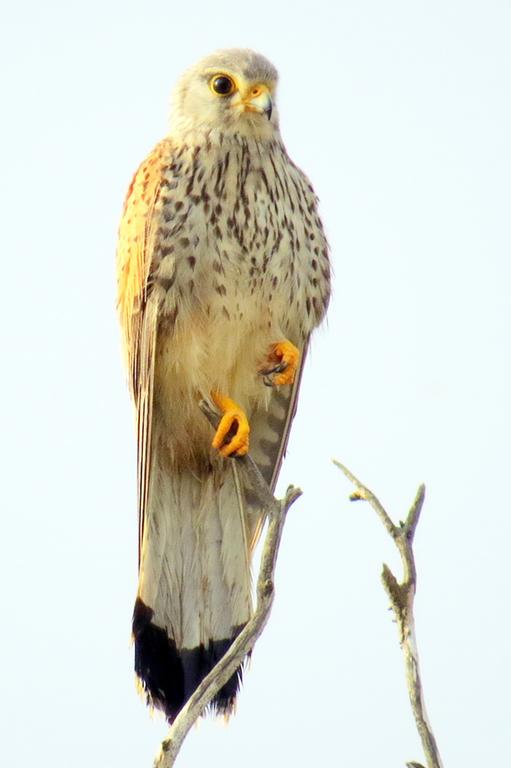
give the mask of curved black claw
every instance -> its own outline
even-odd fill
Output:
[[[265,386],[272,387],[274,386],[273,379],[274,375],[281,373],[287,368],[287,364],[282,361],[275,365],[270,368],[264,369],[259,369],[258,373],[263,376],[263,382]]]

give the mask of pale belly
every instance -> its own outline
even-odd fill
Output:
[[[242,407],[249,419],[253,410],[267,407],[270,391],[259,372],[266,362],[272,345],[285,338],[275,313],[269,313],[266,299],[262,293],[239,302],[239,297],[210,297],[211,301],[203,307],[190,307],[173,329],[165,331],[164,325],[158,339],[155,370],[154,412],[164,429],[160,436],[166,444],[172,464],[193,463],[216,460],[216,454],[210,448],[214,430],[198,407],[199,400],[209,398],[214,390],[232,399]]]

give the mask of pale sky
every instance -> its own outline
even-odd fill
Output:
[[[419,578],[416,611],[426,702],[446,767],[509,766],[511,611],[509,465],[510,461],[511,103],[511,5],[493,0],[257,2],[83,1],[5,3],[0,12],[3,251],[3,375],[1,379],[3,499],[0,764],[12,768],[147,768],[167,728],[162,718],[151,718],[135,691],[129,628],[137,578],[135,442],[115,314],[114,258],[117,227],[126,188],[139,161],[166,132],[171,88],[184,67],[220,46],[253,47],[279,68],[281,129],[290,154],[314,182],[332,251],[336,282],[328,320],[314,339],[280,488],[292,482],[305,490],[288,518],[277,573],[277,596],[270,622],[254,653],[235,715],[227,727],[209,718],[189,734],[179,765],[392,768],[423,757],[408,703],[396,630],[378,577],[383,559],[398,569],[396,552],[370,508],[349,503],[350,486],[330,462],[337,456],[378,494],[396,520],[404,517],[420,481],[427,484],[427,499],[415,542]]]

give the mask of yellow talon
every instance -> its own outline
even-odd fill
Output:
[[[223,457],[240,456],[247,454],[249,447],[249,436],[250,428],[248,420],[242,408],[236,404],[233,400],[217,392],[211,392],[212,401],[219,407],[223,414],[212,442],[212,447],[218,450]]]
[[[298,348],[288,340],[283,340],[273,345],[268,358],[268,362],[271,367],[260,370],[260,373],[263,374],[265,383],[271,386],[277,386],[289,384],[293,384],[299,364],[300,356],[300,352]]]

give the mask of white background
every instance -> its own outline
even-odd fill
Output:
[[[217,47],[248,45],[267,55],[279,69],[281,126],[290,154],[314,182],[333,253],[335,288],[328,321],[315,338],[280,487],[299,483],[305,493],[289,515],[277,575],[278,594],[270,623],[256,650],[236,714],[227,727],[208,719],[190,733],[180,766],[335,766],[393,768],[423,758],[407,701],[397,635],[378,576],[383,559],[398,568],[393,546],[368,505],[349,503],[350,486],[330,462],[338,456],[378,494],[396,520],[403,517],[420,481],[427,483],[427,500],[415,543],[420,582],[415,607],[427,703],[446,766],[510,766],[510,504],[509,500],[510,350],[511,6],[503,0],[293,2],[132,2],[30,2],[4,4],[0,18],[1,84],[2,337],[1,416],[2,459],[0,764],[10,768],[140,768],[148,766],[167,728],[160,718],[151,719],[134,689],[130,624],[136,577],[135,441],[114,309],[114,257],[117,226],[125,190],[137,165],[166,130],[171,87],[184,68]]]

